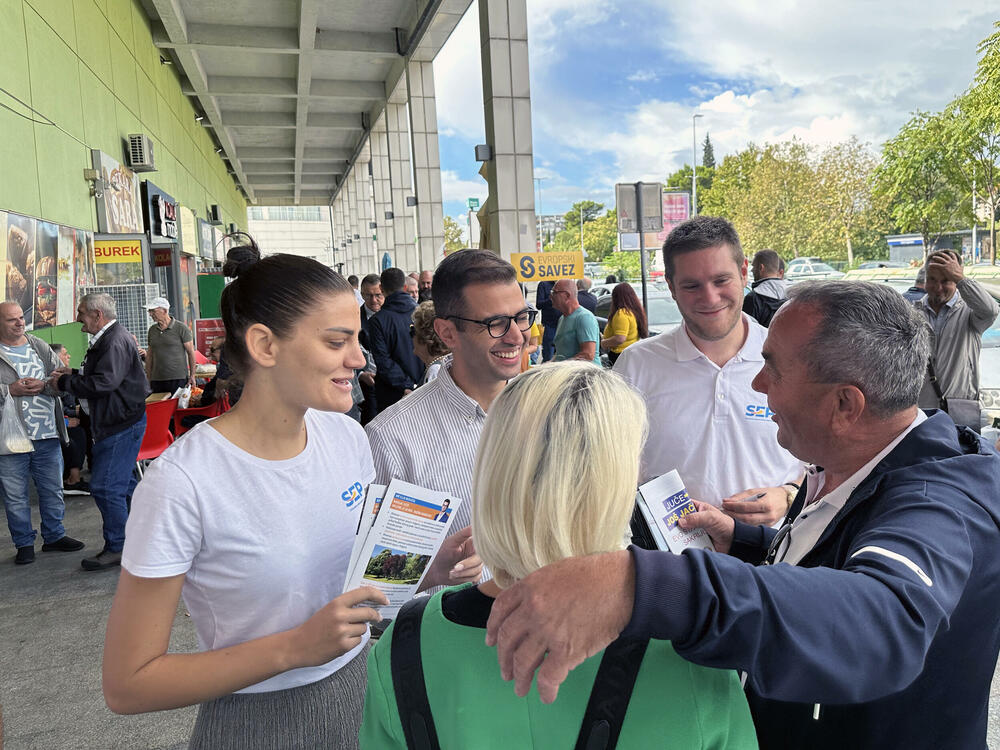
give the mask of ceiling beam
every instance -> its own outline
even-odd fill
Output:
[[[300,197],[303,156],[305,148],[307,122],[309,101],[308,97],[312,80],[312,57],[306,53],[298,56],[297,85],[297,95],[295,121],[295,157],[294,166],[295,200],[298,201]],[[304,53],[311,51],[315,46],[318,16],[318,0],[300,0],[300,7],[298,31],[298,43],[300,50]]]
[[[283,98],[293,98],[303,96],[324,99],[349,99],[382,101],[385,97],[385,84],[378,81],[364,81],[312,79],[310,90],[307,94],[299,94],[296,78],[225,76],[213,76],[208,79],[206,92],[212,96],[273,96]],[[182,87],[183,93],[194,96],[199,93],[192,80],[191,85]],[[185,54],[182,50],[175,54]]]
[[[210,50],[228,52],[253,52],[269,54],[298,54],[305,51],[311,57],[322,59],[345,53],[363,55],[369,58],[398,58],[395,35],[390,32],[382,33],[313,29],[311,39],[302,46],[301,29],[227,25],[223,24],[188,24],[184,43],[175,41],[163,23],[153,23],[152,33],[154,45],[161,49],[175,49]]]
[[[197,98],[209,124],[214,130],[221,147],[249,201],[254,202],[255,196],[237,156],[236,148],[224,124],[221,113],[214,97],[208,90],[208,77],[195,50],[185,49],[177,49],[174,54],[187,79],[191,91],[190,95]],[[170,39],[177,43],[187,43],[189,30],[187,22],[180,8],[180,0],[151,0],[166,33]]]

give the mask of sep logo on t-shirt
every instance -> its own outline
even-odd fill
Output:
[[[745,418],[753,420],[760,420],[764,421],[769,420],[774,413],[770,408],[764,405],[747,404],[745,410]]]
[[[341,497],[347,508],[351,508],[363,498],[363,489],[361,483],[356,482],[342,493]]]

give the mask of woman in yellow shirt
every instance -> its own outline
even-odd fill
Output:
[[[608,320],[600,343],[602,351],[608,351],[609,362],[613,365],[623,350],[640,339],[648,337],[648,328],[645,312],[631,284],[622,281],[612,290],[612,300]]]

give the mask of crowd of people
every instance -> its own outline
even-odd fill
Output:
[[[978,338],[1000,309],[949,253],[932,253],[925,268],[925,294],[912,303],[885,285],[848,281],[784,284],[780,256],[762,249],[748,262],[734,228],[723,219],[701,216],[675,227],[662,247],[666,280],[684,323],[653,337],[632,285],[616,284],[602,332],[587,281],[541,282],[531,306],[511,264],[484,249],[453,252],[433,270],[407,275],[400,268],[346,279],[311,258],[261,254],[252,243],[229,250],[221,307],[226,333],[220,354],[243,390],[232,410],[193,427],[153,463],[133,493],[131,469],[143,428],[147,370],[180,382],[188,345],[166,308],[154,308],[146,366],[102,294],[83,297],[78,314],[94,341],[78,373],[25,331],[20,310],[0,305],[0,395],[20,403],[35,451],[20,457],[24,477],[42,460],[63,463],[65,393],[75,397],[92,430],[91,489],[104,517],[105,547],[90,565],[123,566],[108,624],[103,667],[105,700],[115,712],[136,713],[200,704],[190,747],[559,747],[570,746],[768,748],[982,747],[1000,632],[1000,455],[966,425],[961,406],[978,391]],[[422,592],[372,646],[370,631],[387,599],[370,586],[342,593],[361,506],[340,501],[343,490],[398,479],[464,499],[421,584]],[[698,509],[679,525],[706,530],[714,547],[676,554],[629,545],[636,486],[676,468]],[[0,456],[0,482],[18,555],[35,537],[11,456]],[[43,551],[81,548],[61,527],[62,503],[48,494],[42,512]],[[199,653],[169,653],[170,629],[182,596],[198,633]],[[169,360],[152,342],[174,340],[174,368],[151,370]],[[530,366],[534,347],[545,364]]]

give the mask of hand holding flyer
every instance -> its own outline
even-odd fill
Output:
[[[687,515],[697,512],[697,508],[691,499],[677,471],[673,470],[640,486],[636,498],[637,504],[650,529],[659,549],[668,549],[677,554],[688,548],[714,549],[709,536],[703,529],[683,530],[678,524],[679,519]]]
[[[401,606],[416,593],[431,560],[448,534],[455,511],[462,504],[462,499],[394,479],[388,486],[371,485],[365,499],[357,537],[353,548],[349,573],[345,582],[345,591],[366,585],[376,588],[388,598],[390,604],[380,610],[383,617],[393,617]]]

